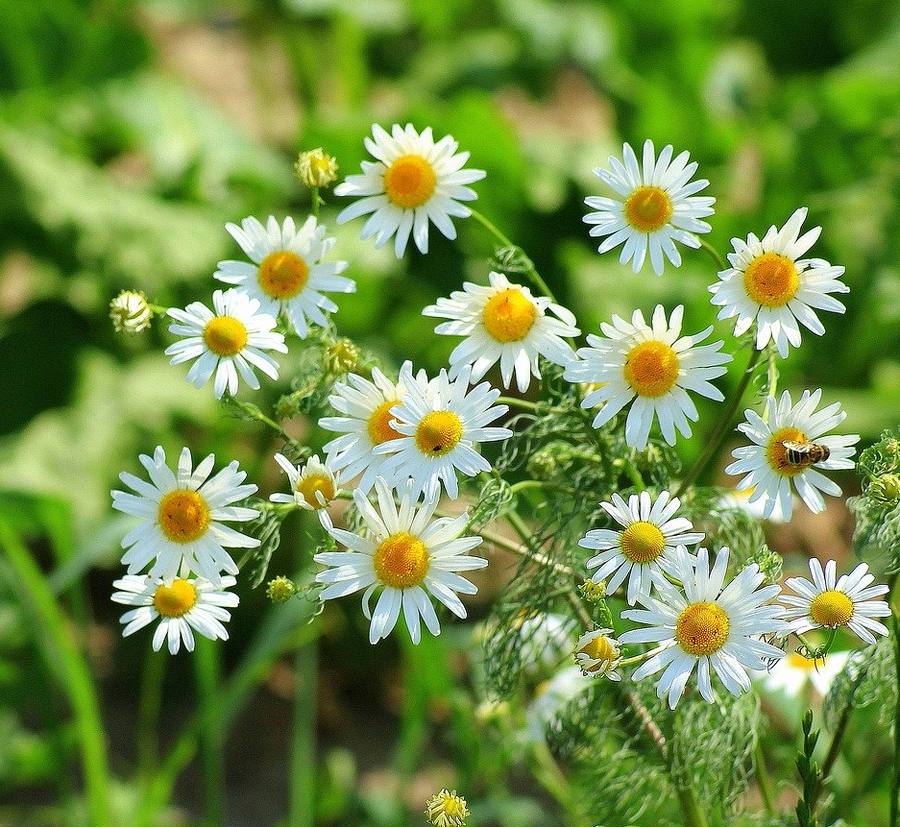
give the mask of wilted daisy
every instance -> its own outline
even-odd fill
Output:
[[[223,623],[230,620],[231,614],[225,607],[235,608],[239,602],[238,595],[226,590],[236,585],[235,577],[223,577],[219,589],[205,579],[174,578],[156,579],[146,576],[127,575],[113,584],[118,591],[114,592],[111,599],[117,603],[137,607],[124,613],[119,621],[124,625],[122,633],[125,638],[159,619],[152,641],[153,651],[159,651],[166,640],[171,654],[177,654],[182,643],[188,651],[194,651],[194,630],[210,640],[228,640],[228,633]]]
[[[596,583],[607,581],[606,592],[612,595],[628,577],[627,602],[633,606],[640,593],[648,594],[651,587],[651,572],[674,573],[676,546],[695,545],[703,540],[705,534],[691,531],[692,523],[684,517],[675,517],[681,502],[663,490],[654,503],[649,493],[645,491],[630,496],[628,503],[618,493],[612,494],[612,502],[600,502],[601,507],[624,529],[619,530],[591,529],[578,543],[582,547],[600,551],[586,562],[587,569],[598,568],[591,579]]]
[[[768,602],[780,592],[778,584],[759,588],[765,579],[755,563],[747,566],[726,585],[725,580],[729,549],[719,551],[711,572],[707,550],[700,548],[695,562],[684,552],[679,554],[676,578],[684,585],[676,587],[659,573],[653,572],[655,596],[640,594],[638,600],[645,608],[624,611],[621,617],[645,624],[646,628],[626,632],[619,637],[620,644],[652,642],[663,647],[636,670],[632,678],[636,681],[665,669],[657,685],[658,698],[667,695],[670,708],[675,708],[695,667],[700,695],[711,703],[715,698],[710,673],[714,670],[727,690],[736,697],[751,686],[747,671],[765,669],[768,661],[783,657],[783,651],[759,638],[784,631],[788,626],[782,619],[784,608]]]
[[[256,509],[233,505],[258,491],[256,484],[243,484],[246,473],[238,470],[238,462],[234,461],[210,478],[215,459],[211,453],[193,469],[190,449],[183,447],[175,474],[167,465],[163,447],[157,447],[152,458],[143,454],[138,458],[149,474],[150,483],[123,471],[119,478],[137,494],[115,490],[111,492],[115,509],[140,518],[141,522],[123,538],[121,545],[126,550],[121,562],[128,566],[128,574],[137,574],[153,561],[149,574],[153,578],[174,578],[183,565],[218,586],[223,582],[220,573],[237,574],[238,568],[225,548],[254,548],[261,544],[259,540],[240,533],[225,525],[224,521],[246,522],[259,516]]]
[[[431,798],[426,804],[425,814],[433,827],[465,827],[465,820],[470,814],[465,799],[458,795],[455,789],[451,791],[445,788]]]
[[[269,496],[270,502],[283,503],[294,503],[306,510],[317,510],[325,508],[336,496],[338,488],[333,471],[315,455],[309,458],[305,464],[296,466],[283,455],[279,453],[273,458],[287,474],[292,494],[274,493]]]
[[[240,376],[254,390],[261,387],[253,368],[258,369],[274,380],[278,378],[278,363],[264,351],[272,350],[287,353],[284,336],[275,330],[277,322],[273,316],[260,312],[260,302],[236,290],[222,291],[217,289],[213,295],[213,312],[201,302],[193,302],[184,309],[170,308],[167,314],[176,320],[169,328],[170,332],[183,338],[165,350],[173,365],[195,359],[186,378],[199,389],[215,374],[214,391],[216,398],[221,398],[227,390],[230,395],[236,395]]]
[[[791,652],[765,672],[754,675],[762,679],[767,690],[774,692],[783,692],[791,697],[798,697],[809,685],[822,697],[826,696],[834,680],[842,671],[851,653],[844,651],[828,652],[826,657],[814,659],[808,658],[797,652]]]
[[[723,394],[708,381],[727,373],[724,365],[733,359],[730,354],[720,352],[722,341],[697,347],[713,331],[711,326],[695,335],[681,335],[683,306],[675,307],[667,324],[664,308],[658,304],[648,327],[640,310],[635,310],[630,323],[614,315],[612,324],[600,324],[606,338],[594,335],[587,336],[589,347],[578,349],[579,360],[570,363],[565,371],[565,378],[572,382],[598,383],[598,387],[586,394],[581,404],[584,409],[601,406],[593,421],[594,428],[601,427],[634,400],[626,419],[625,436],[627,445],[640,449],[645,448],[654,418],[658,418],[661,431],[667,443],[673,445],[676,439],[676,427],[686,438],[691,436],[690,420],[695,421],[700,417],[688,391],[693,392],[717,401],[723,400]]]
[[[413,479],[415,495],[424,491],[429,498],[438,496],[442,482],[450,498],[458,497],[457,470],[468,476],[491,470],[491,464],[476,450],[477,443],[507,439],[513,433],[506,427],[486,427],[509,410],[507,405],[493,405],[500,393],[485,382],[469,390],[471,369],[467,366],[460,369],[455,380],[450,380],[445,369],[431,382],[425,382],[421,376],[414,378],[408,362],[401,371],[400,381],[407,390],[403,400],[391,409],[394,418],[391,427],[402,437],[381,443],[373,449],[378,453],[391,455],[383,467],[383,473],[396,480]]]
[[[888,585],[871,585],[874,581],[874,576],[868,573],[868,564],[861,563],[849,574],[836,579],[836,563],[832,560],[823,567],[817,559],[813,558],[808,562],[812,580],[801,577],[788,578],[784,583],[797,594],[781,596],[781,600],[788,608],[785,615],[790,621],[790,631],[801,633],[818,628],[836,629],[846,627],[864,641],[871,644],[877,642],[874,634],[887,635],[889,630],[875,618],[889,616],[891,612],[889,605],[879,597],[889,592]]]
[[[502,273],[490,272],[490,287],[465,282],[463,291],[454,291],[449,298],[442,298],[422,311],[423,315],[451,319],[434,328],[437,334],[465,336],[450,355],[451,379],[465,366],[472,367],[471,381],[479,381],[490,367],[499,361],[504,387],[510,387],[514,371],[519,392],[527,391],[531,376],[540,379],[538,360],[540,356],[555,364],[566,365],[574,356],[573,349],[563,339],[579,335],[574,314],[545,297],[533,297],[528,287],[512,283]]]
[[[225,227],[252,262],[232,260],[219,261],[214,277],[234,286],[259,302],[263,312],[275,317],[283,315],[291,329],[300,337],[307,337],[310,323],[324,327],[329,322],[324,312],[337,312],[338,306],[324,292],[353,293],[356,288],[354,280],[340,275],[348,266],[346,261],[325,262],[321,259],[334,247],[335,238],[325,236],[326,228],[310,215],[298,230],[292,217],[286,217],[280,226],[274,216],[269,216],[265,227],[254,216],[243,219],[240,227],[230,222]]]
[[[763,349],[771,339],[781,356],[787,357],[790,345],[799,348],[801,337],[798,322],[819,336],[826,330],[815,313],[815,309],[843,313],[846,307],[829,293],[849,293],[849,287],[840,280],[846,268],[833,266],[823,259],[799,259],[818,239],[822,227],[816,227],[800,236],[801,226],[807,215],[807,208],[797,209],[781,229],[772,226],[761,240],[751,233],[746,240],[732,239],[734,252],[727,254],[731,267],[718,273],[719,281],[710,286],[713,304],[722,307],[718,314],[719,319],[737,318],[734,335],[742,335],[757,321],[756,348]]]
[[[621,681],[621,676],[616,669],[621,656],[619,646],[613,635],[613,630],[606,628],[598,628],[584,633],[577,641],[574,656],[577,664],[586,677],[596,677],[603,676],[614,681]]]
[[[417,644],[421,638],[420,619],[432,634],[440,635],[440,626],[430,598],[434,597],[461,619],[468,615],[457,594],[475,594],[478,588],[457,573],[486,567],[487,560],[466,553],[481,544],[482,537],[461,536],[468,523],[467,512],[453,518],[432,519],[437,503],[437,497],[428,498],[420,505],[409,483],[399,493],[399,510],[395,503],[391,487],[381,478],[375,483],[378,505],[377,510],[358,488],[354,493],[354,502],[365,524],[366,535],[357,534],[332,526],[325,511],[323,520],[329,533],[349,550],[345,552],[325,552],[315,555],[315,561],[329,567],[316,576],[317,582],[326,584],[319,597],[324,600],[342,597],[364,589],[363,612],[370,621],[370,642],[374,644],[390,635],[402,610],[412,641]],[[373,612],[368,605],[376,589],[382,589]]]
[[[609,162],[610,170],[596,168],[594,173],[615,192],[613,197],[587,197],[584,202],[596,211],[586,214],[583,222],[593,225],[588,233],[594,237],[606,237],[597,249],[602,254],[624,244],[619,263],[626,264],[630,261],[635,274],[641,270],[648,254],[652,266],[657,275],[661,275],[664,268],[664,256],[677,268],[681,263],[681,256],[675,245],[676,241],[693,248],[701,247],[697,233],[708,233],[711,229],[709,224],[701,219],[712,215],[715,198],[694,195],[710,185],[706,179],[691,180],[699,165],[689,161],[689,154],[686,150],[673,159],[673,147],[667,144],[656,158],[653,142],[647,139],[643,147],[643,169],[639,164],[634,151],[628,143],[623,144],[623,161],[610,155]]]
[[[541,683],[536,687],[534,697],[526,709],[526,729],[524,734],[528,740],[535,742],[545,742],[547,728],[552,725],[566,705],[591,686],[591,681],[587,681],[579,666],[567,666],[560,670],[551,678]]]
[[[513,621],[521,643],[519,647],[519,660],[524,673],[534,675],[557,666],[570,650],[572,642],[572,621],[561,615],[553,613],[528,611],[524,609]]]
[[[374,452],[376,447],[391,440],[402,438],[403,434],[395,430],[393,409],[405,394],[404,382],[393,383],[377,368],[373,368],[371,381],[356,374],[348,374],[345,381],[335,382],[329,403],[341,416],[322,417],[317,424],[325,430],[337,432],[342,435],[324,445],[328,466],[344,480],[349,480],[363,473],[356,487],[365,494],[370,490],[376,478],[383,475],[383,467],[387,459],[385,455]],[[422,380],[426,381],[422,372]]]
[[[402,258],[411,232],[417,248],[423,253],[428,252],[428,230],[430,221],[448,239],[455,239],[457,233],[450,217],[468,217],[472,212],[460,202],[476,200],[477,196],[467,185],[485,178],[485,171],[462,168],[469,158],[469,152],[457,153],[458,143],[449,135],[435,142],[430,126],[419,134],[410,123],[404,129],[394,123],[391,135],[376,123],[372,128],[373,139],[364,138],[366,149],[377,161],[362,161],[362,174],[349,176],[335,188],[336,195],[359,197],[338,215],[337,222],[341,224],[364,215],[372,214],[363,227],[361,237],[366,240],[374,235],[376,248],[382,246],[393,236],[396,257]]]
[[[738,489],[753,488],[749,503],[764,499],[764,517],[769,517],[777,506],[789,521],[792,511],[792,485],[813,513],[821,512],[825,506],[820,491],[833,496],[841,495],[841,488],[819,470],[851,469],[858,435],[824,436],[827,432],[842,422],[846,416],[838,402],[815,412],[821,398],[821,390],[812,391],[805,390],[797,404],[793,405],[790,393],[786,390],[777,402],[771,395],[767,399],[767,420],[748,408],[745,412],[746,421],[737,427],[753,444],[734,449],[732,453],[736,460],[725,469],[731,475],[747,474],[737,484]]]

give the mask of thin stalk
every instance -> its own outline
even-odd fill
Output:
[[[318,220],[320,207],[323,202],[320,196],[318,187],[310,187],[311,209],[311,214]]]
[[[762,746],[761,741],[757,738],[754,745],[754,761],[757,782],[766,812],[770,815],[775,815],[777,811],[776,809],[771,777],[768,771]]]
[[[294,827],[313,827],[315,820],[316,723],[318,667],[318,649],[316,640],[312,640],[297,651],[295,659],[295,678],[294,711],[291,764],[289,826]]]
[[[726,261],[716,249],[701,237],[698,237],[700,242],[701,248],[710,255],[720,271],[728,268]]]
[[[510,407],[517,408],[531,412],[539,412],[562,413],[567,412],[565,408],[558,406],[546,406],[542,403],[538,403],[516,397],[501,396],[495,401],[499,404],[505,404]]]
[[[669,758],[669,773],[676,791],[684,820],[685,827],[707,827],[707,821],[705,813],[701,808],[694,787],[688,774],[683,768],[676,768],[674,758],[674,750],[671,750]],[[677,729],[680,724],[683,713],[683,707],[675,709],[673,725]]]
[[[707,440],[704,452],[682,481],[675,495],[679,498],[683,493],[701,474],[718,451],[725,436],[731,424],[734,414],[738,407],[751,380],[753,374],[762,352],[754,348],[750,359],[738,385],[727,407],[712,434]]]
[[[223,823],[224,815],[225,792],[222,731],[216,726],[205,726],[199,730],[201,760],[204,790],[205,815],[204,824],[210,827],[218,827]],[[199,637],[193,659],[199,711],[202,718],[211,720],[219,700],[220,667],[218,643]]]
[[[159,740],[159,717],[161,706],[162,690],[168,657],[165,653],[153,651],[152,641],[147,643],[147,652],[145,656],[136,726],[137,756],[138,772],[142,779],[149,779],[155,772],[158,760]]]
[[[897,698],[894,713],[894,742],[893,765],[891,779],[889,827],[897,827],[900,816],[900,776],[900,621],[895,603],[894,587],[897,581],[897,574],[891,576],[890,604],[892,611],[892,623],[894,638],[895,669],[897,682]]]

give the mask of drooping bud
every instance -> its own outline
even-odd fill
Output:
[[[110,315],[115,331],[136,334],[146,329],[150,326],[153,314],[143,293],[138,291],[124,290],[109,303]]]

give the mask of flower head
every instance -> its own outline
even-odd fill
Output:
[[[579,639],[576,644],[574,655],[576,663],[586,677],[597,677],[604,676],[613,681],[618,681],[622,678],[616,668],[620,659],[620,651],[618,643],[613,636],[613,630],[606,628],[598,628],[584,633]]]
[[[319,146],[312,150],[301,152],[294,166],[294,170],[297,177],[304,185],[310,188],[324,188],[329,186],[337,179],[338,166],[336,160]]]
[[[434,328],[437,334],[465,336],[450,356],[451,378],[456,376],[463,366],[472,368],[472,381],[479,381],[490,367],[499,361],[504,387],[510,387],[514,371],[519,392],[527,390],[531,377],[540,378],[538,360],[540,356],[555,364],[566,365],[574,356],[573,350],[563,339],[579,335],[574,314],[545,297],[533,297],[528,287],[512,283],[502,273],[490,272],[490,287],[465,282],[463,291],[454,291],[449,298],[439,298],[436,304],[425,308],[422,315],[451,319]]]
[[[435,827],[464,827],[466,818],[470,815],[465,799],[458,795],[455,790],[449,791],[445,788],[435,795],[427,802],[425,814],[431,824]]]
[[[792,512],[792,486],[814,514],[820,512],[826,507],[820,491],[833,496],[841,495],[841,488],[820,471],[853,468],[852,458],[859,435],[825,436],[827,432],[843,421],[846,416],[837,402],[816,412],[822,393],[805,390],[797,404],[793,405],[790,393],[786,390],[777,402],[773,396],[767,398],[767,416],[765,420],[749,408],[745,413],[746,421],[737,427],[753,444],[734,449],[732,453],[736,460],[725,469],[731,475],[746,475],[736,484],[739,489],[754,488],[748,502],[753,503],[762,498],[764,504],[763,515],[768,519],[778,507],[788,521]],[[816,453],[809,450],[810,446],[819,446]]]
[[[310,324],[325,326],[329,323],[325,312],[337,312],[338,307],[325,292],[353,293],[356,288],[354,281],[341,275],[348,266],[346,261],[322,261],[335,244],[334,238],[325,236],[326,230],[312,215],[298,229],[292,217],[286,217],[280,225],[273,216],[269,216],[264,227],[254,216],[243,219],[240,227],[230,223],[225,227],[252,262],[229,260],[219,262],[214,277],[237,288],[259,302],[262,311],[276,318],[283,315],[291,329],[303,339],[308,335]]]
[[[393,235],[395,254],[399,258],[403,257],[410,234],[421,253],[428,253],[429,221],[448,239],[455,239],[457,232],[450,217],[467,217],[472,213],[460,202],[476,200],[477,196],[467,185],[483,179],[486,173],[481,170],[463,168],[469,157],[469,152],[457,153],[458,144],[450,135],[434,142],[431,127],[424,129],[420,135],[410,123],[404,128],[394,123],[390,135],[376,123],[372,128],[372,138],[365,138],[366,149],[376,160],[362,162],[362,174],[349,176],[334,189],[338,196],[354,196],[360,198],[339,214],[337,221],[341,224],[358,217],[371,214],[361,231],[363,240],[374,236],[376,247],[383,246]]]
[[[787,654],[784,658],[776,662],[766,672],[755,675],[762,678],[766,689],[775,692],[783,692],[791,697],[797,697],[810,685],[821,698],[826,696],[835,678],[841,673],[851,654],[845,651],[829,652],[826,657],[811,659],[795,651]]]
[[[798,322],[819,336],[826,331],[814,310],[844,313],[845,306],[829,294],[848,293],[850,288],[840,280],[844,273],[844,266],[833,266],[823,259],[799,259],[818,239],[822,227],[815,227],[800,236],[801,226],[807,215],[807,208],[797,209],[781,229],[772,226],[761,240],[751,233],[746,240],[732,239],[734,252],[727,255],[731,266],[718,274],[719,281],[710,286],[713,304],[721,307],[718,319],[736,318],[734,335],[742,335],[756,322],[756,348],[763,349],[771,339],[782,357],[787,357],[790,345],[800,347],[801,337]]]
[[[138,333],[151,326],[153,313],[142,291],[122,290],[110,303],[110,316],[115,332]]]
[[[266,588],[266,596],[274,603],[283,603],[293,598],[297,591],[297,587],[293,580],[285,576],[277,576],[268,582]]]
[[[699,415],[688,390],[719,402],[725,398],[709,381],[726,373],[724,365],[732,360],[732,355],[720,352],[722,341],[696,347],[712,333],[712,326],[694,335],[681,335],[683,306],[675,307],[667,323],[664,308],[658,305],[648,326],[641,311],[635,311],[630,323],[615,315],[612,324],[600,324],[606,339],[592,334],[587,337],[589,347],[578,349],[579,361],[571,362],[565,370],[565,378],[570,381],[599,383],[597,388],[586,394],[581,404],[584,409],[601,406],[593,421],[594,428],[599,428],[632,402],[625,425],[625,439],[629,446],[642,449],[646,446],[653,421],[658,418],[663,437],[670,446],[676,442],[676,429],[686,437],[692,435],[689,420],[696,421]]]
[[[304,465],[295,465],[279,452],[275,457],[276,462],[287,474],[292,494],[275,493],[270,496],[270,501],[278,503],[294,503],[306,510],[320,510],[328,506],[337,495],[338,485],[333,472],[327,463],[322,463],[317,455],[313,455]]]
[[[218,588],[203,578],[193,579],[180,577],[161,579],[145,576],[127,575],[113,584],[116,589],[111,598],[114,602],[136,607],[124,613],[119,621],[125,625],[122,634],[126,637],[159,619],[152,641],[154,651],[159,651],[166,640],[170,654],[177,654],[182,643],[189,652],[194,650],[194,631],[211,640],[228,640],[228,634],[223,624],[232,617],[226,607],[233,608],[239,604],[238,595],[226,590],[236,585],[235,577],[223,577]]]
[[[658,275],[663,274],[665,256],[676,268],[681,265],[681,257],[675,242],[694,248],[702,246],[696,234],[710,232],[711,226],[701,219],[712,215],[715,198],[695,196],[710,183],[704,179],[690,181],[698,166],[696,162],[689,163],[689,154],[686,150],[673,159],[673,148],[669,144],[656,156],[653,142],[647,139],[643,147],[643,169],[639,164],[634,151],[628,143],[623,144],[623,161],[611,156],[609,162],[610,170],[599,168],[593,172],[614,191],[612,197],[587,197],[584,202],[595,210],[584,217],[585,223],[593,225],[588,233],[595,237],[605,237],[597,251],[604,253],[623,244],[619,263],[626,264],[630,261],[635,274],[641,270],[648,255],[654,272]]]

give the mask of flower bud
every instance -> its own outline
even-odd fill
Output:
[[[338,166],[334,158],[320,147],[315,149],[300,153],[294,167],[297,178],[306,186],[310,188],[322,188],[330,186],[337,178]]]
[[[267,597],[274,603],[284,603],[291,599],[296,593],[296,586],[292,580],[284,576],[278,576],[268,582],[266,589]]]
[[[123,290],[110,303],[110,317],[116,332],[139,333],[150,326],[153,314],[143,293],[138,291]]]

